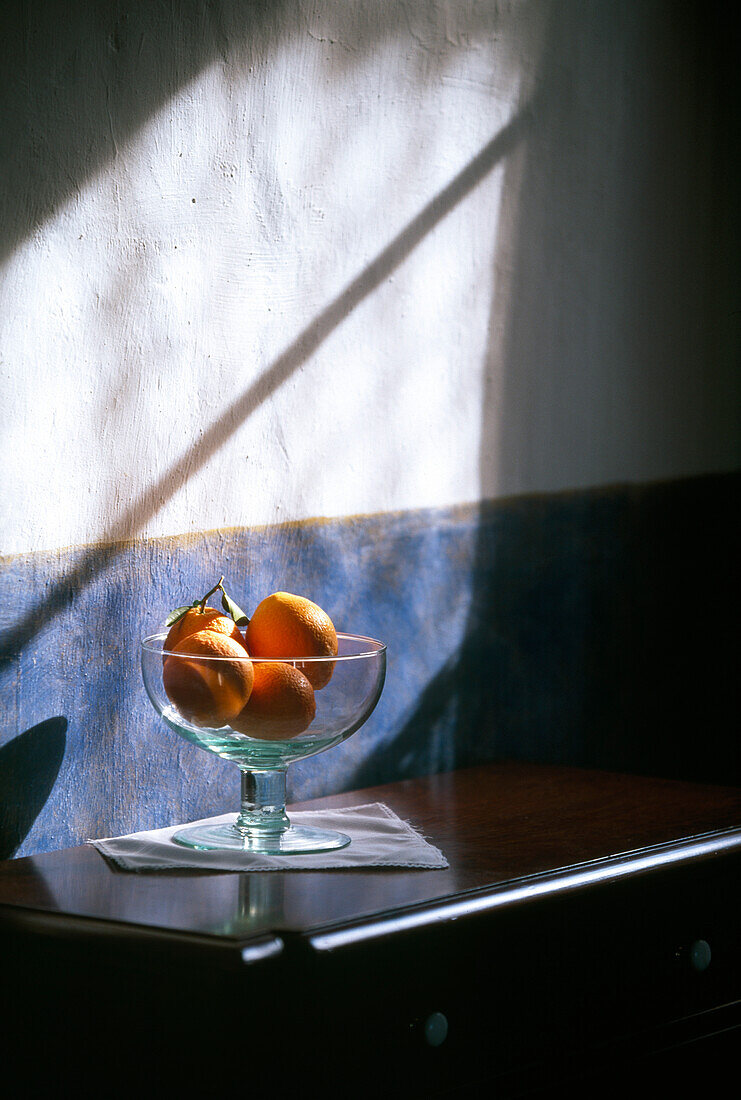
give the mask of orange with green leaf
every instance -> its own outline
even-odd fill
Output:
[[[275,592],[260,602],[250,619],[227,593],[222,578],[203,598],[172,612],[165,623],[169,630],[164,648],[163,682],[168,697],[186,719],[200,726],[219,728],[227,723],[236,731],[263,740],[285,740],[304,732],[312,723],[316,710],[314,692],[329,683],[338,651],[337,634],[328,614],[310,599],[285,592]],[[222,610],[207,605],[207,600],[220,591]]]

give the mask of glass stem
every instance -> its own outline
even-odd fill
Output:
[[[254,771],[243,769],[241,776],[241,810],[234,827],[245,837],[256,837],[280,834],[289,828],[290,823],[285,810],[286,788],[286,769],[280,769],[265,771]]]

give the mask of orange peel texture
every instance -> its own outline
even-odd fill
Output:
[[[186,638],[202,630],[208,630],[228,636],[244,646],[244,638],[239,628],[231,617],[223,612],[212,607],[205,607],[202,612],[195,608],[189,609],[170,629],[163,648],[167,651],[172,651]]]
[[[233,719],[230,724],[235,731],[263,740],[285,740],[304,732],[311,724],[315,715],[315,700],[313,688],[306,676],[297,668],[282,662],[258,662],[254,664],[254,678],[252,690],[248,702],[237,718]]]
[[[240,714],[249,699],[254,679],[253,667],[243,645],[229,636],[210,630],[201,630],[188,636],[176,645],[173,652],[165,658],[163,666],[163,684],[168,697],[184,718],[201,727],[220,728]]]
[[[335,657],[338,652],[337,634],[331,619],[323,609],[308,599],[286,592],[276,592],[264,599],[255,610],[246,630],[246,647],[253,657],[298,661],[302,658]],[[334,662],[325,660],[300,666],[313,687],[318,690],[328,684],[334,669]]]

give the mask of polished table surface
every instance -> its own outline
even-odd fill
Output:
[[[451,866],[444,870],[389,869],[325,871],[217,872],[124,872],[113,867],[90,845],[0,863],[0,930],[18,1002],[19,1021],[38,1013],[38,990],[50,1000],[44,1012],[59,1014],[61,1004],[105,1003],[103,1018],[158,1019],[158,1030],[181,1004],[219,1002],[227,1016],[255,998],[302,1022],[291,1025],[313,1074],[364,1066],[353,1092],[390,1086],[382,1070],[396,1060],[407,1095],[464,1095],[454,1090],[468,1084],[474,1096],[495,1074],[500,1095],[517,1095],[525,1067],[552,1091],[554,1074],[574,1073],[559,1052],[569,1049],[590,1057],[621,1033],[624,1051],[670,1046],[737,1028],[741,980],[738,940],[741,845],[741,789],[510,761],[390,784],[303,803],[302,809],[383,801],[443,851]],[[158,1066],[186,1064],[179,1030],[148,1056]],[[210,1087],[226,1063],[191,1059],[180,1088],[196,1080],[203,1064]],[[317,1059],[325,1024],[341,1002],[332,1058]],[[252,1016],[252,1041],[265,1051],[275,1038],[262,1015]],[[426,1028],[440,1019],[451,1033],[436,1051]],[[312,1018],[307,1019],[291,996],[311,990]],[[97,1013],[89,1007],[83,1030],[95,1032]],[[142,1053],[150,1034],[142,1023],[137,1046]],[[94,1049],[105,1049],[102,1031]]]
[[[344,806],[382,800],[444,852],[451,866],[445,870],[374,869],[368,870],[229,873],[170,872],[134,873],[117,870],[89,845],[0,863],[0,904],[55,917],[104,920],[178,932],[242,940],[278,931],[304,934],[381,915],[501,888],[526,876],[551,876],[557,871],[593,861],[628,858],[646,848],[677,843],[697,835],[741,828],[741,790],[595,771],[514,763],[504,763],[414,779],[297,804],[294,808]]]

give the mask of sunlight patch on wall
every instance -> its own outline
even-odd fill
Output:
[[[35,448],[19,447],[10,454],[1,551],[11,553],[85,543],[303,518],[454,504],[479,498],[480,404],[501,172],[490,173],[396,258],[386,277],[375,279],[369,267],[509,119],[519,87],[507,42],[495,34],[496,16],[451,16],[436,7],[423,26],[378,27],[335,11],[344,32],[330,42],[314,28],[273,41],[269,50],[225,50],[124,141],[110,122],[115,154],[22,245],[9,262],[3,363],[12,379],[7,416],[20,442],[36,427]],[[344,317],[340,311],[306,355],[296,352],[279,379],[264,382],[275,364],[356,279],[361,285]]]

